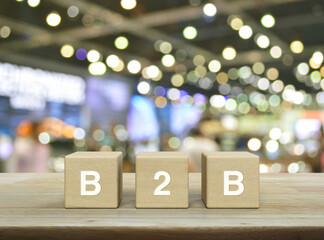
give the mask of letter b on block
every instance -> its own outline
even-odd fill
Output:
[[[99,194],[101,190],[101,185],[99,184],[100,176],[98,172],[94,171],[81,171],[81,195],[84,196],[93,196]],[[96,188],[95,189],[90,191],[85,187],[88,185],[92,185]],[[87,180],[87,176],[92,176],[95,178],[92,180]]]
[[[117,208],[121,200],[122,192],[122,152],[76,152],[65,157],[65,208]]]
[[[243,179],[243,175],[242,172],[238,171],[224,171],[224,195],[228,196],[230,195],[235,196],[240,195],[242,194],[244,190],[244,186],[242,183]],[[230,189],[230,185],[237,185],[238,187],[238,189],[234,191],[231,191]],[[237,180],[230,180],[230,176],[237,176]]]
[[[202,198],[207,208],[259,208],[259,156],[246,152],[211,152],[202,154]]]

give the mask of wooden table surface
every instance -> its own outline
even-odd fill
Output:
[[[0,239],[129,239],[262,239],[324,239],[324,174],[261,174],[261,192],[260,209],[206,209],[201,199],[200,186],[200,174],[190,174],[190,209],[135,209],[134,174],[130,173],[124,173],[124,188],[123,199],[118,209],[64,209],[64,203],[63,174],[0,174]]]

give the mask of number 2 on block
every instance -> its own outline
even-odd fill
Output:
[[[155,173],[154,180],[159,180],[161,176],[164,176],[164,182],[163,182],[155,189],[154,194],[155,195],[171,195],[170,190],[161,190],[164,188],[170,183],[170,177],[169,173],[168,173],[164,171],[159,171]]]

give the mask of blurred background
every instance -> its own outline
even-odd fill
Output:
[[[124,171],[133,171],[136,154],[141,151],[186,151],[190,158],[190,171],[200,171],[200,155],[202,151],[249,151],[260,156],[260,172],[324,172],[323,138],[324,104],[324,68],[323,63],[324,41],[324,2],[320,0],[299,1],[295,0],[128,0],[2,0],[0,7],[0,172],[64,172],[64,156],[75,151],[122,151],[124,155]]]

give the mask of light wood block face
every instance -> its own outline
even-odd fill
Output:
[[[75,152],[65,157],[65,208],[117,208],[122,198],[122,152]]]
[[[140,152],[136,158],[136,208],[189,208],[188,195],[188,158],[185,153],[177,152]]]
[[[207,208],[259,208],[259,156],[246,152],[207,152],[202,154],[202,198]]]

